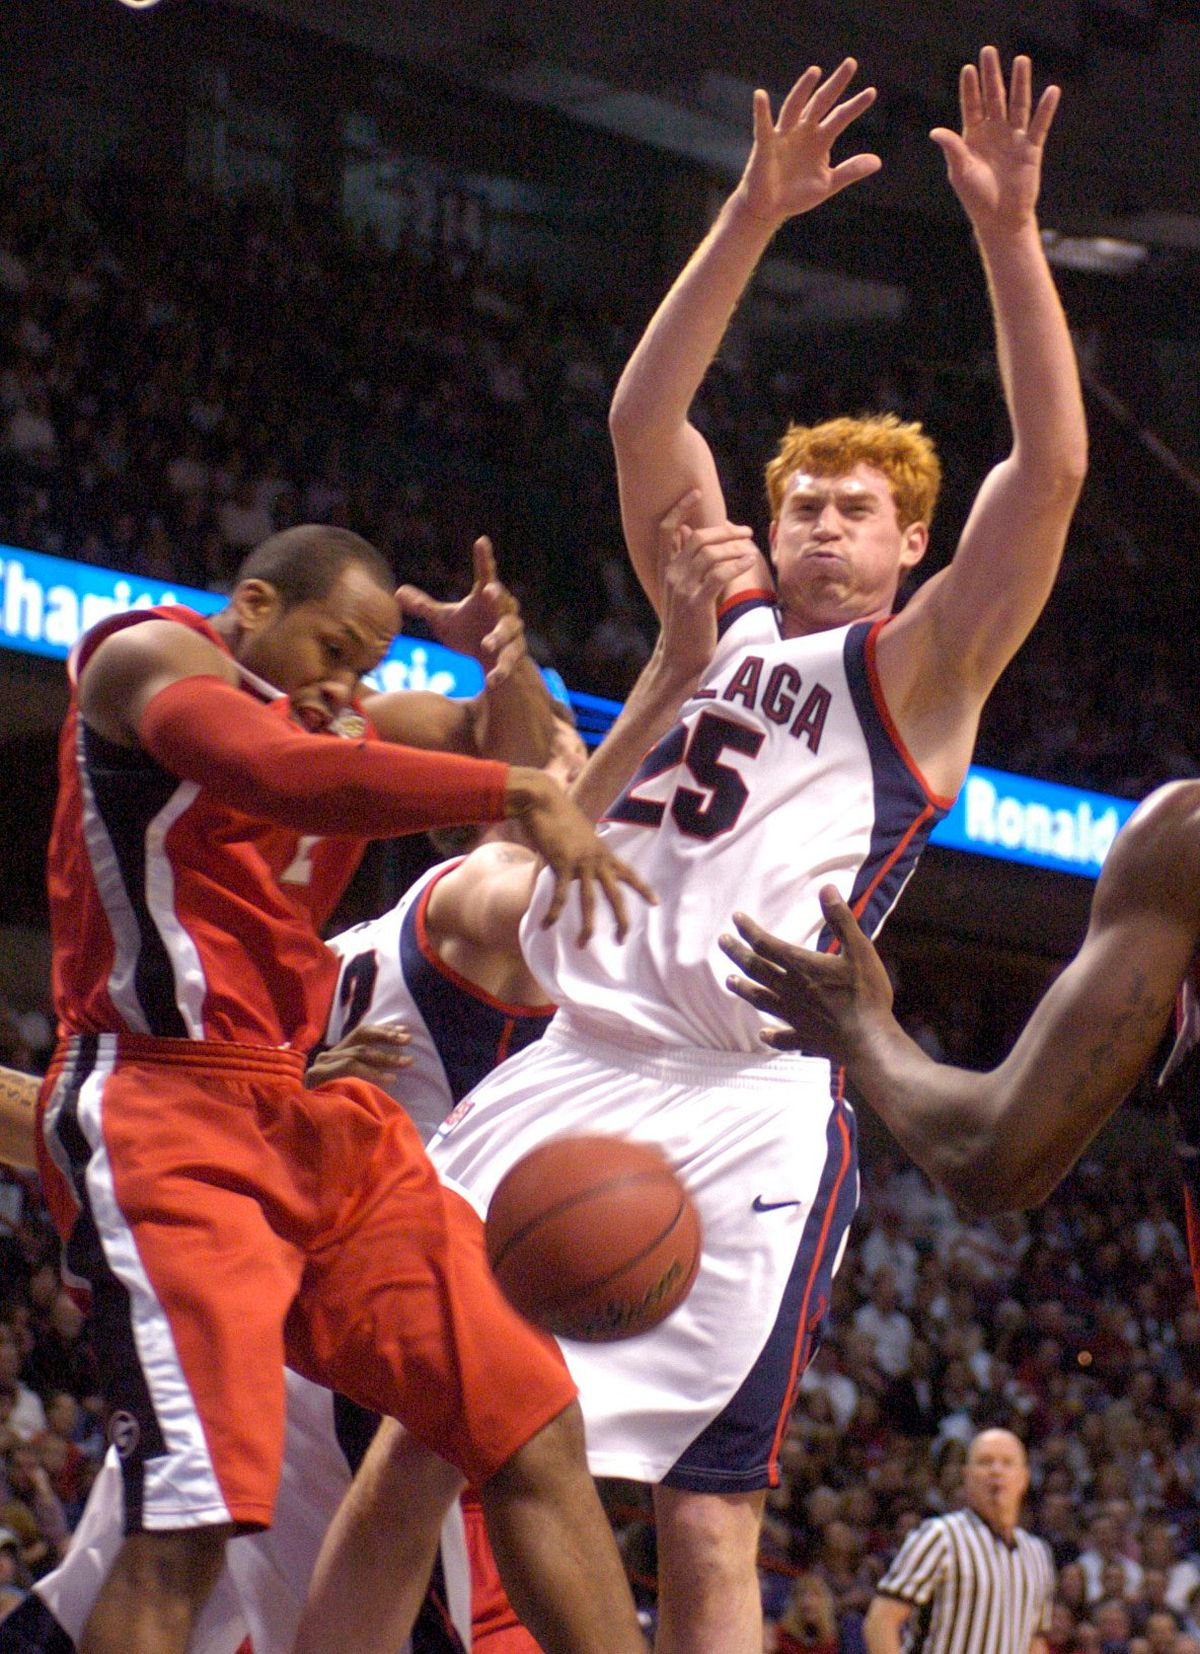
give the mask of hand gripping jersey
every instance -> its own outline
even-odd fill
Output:
[[[883,622],[866,622],[794,639],[782,638],[776,611],[762,593],[737,599],[721,618],[719,643],[703,685],[684,706],[679,723],[653,748],[601,827],[606,845],[635,868],[656,892],[658,906],[631,901],[629,935],[621,944],[602,923],[588,948],[575,947],[577,912],[546,931],[541,925],[554,885],[543,873],[522,928],[522,946],[530,968],[548,993],[601,1038],[620,1038],[628,1029],[666,1044],[758,1052],[761,1017],[724,987],[730,966],[717,944],[735,909],[745,910],[769,930],[805,947],[829,947],[817,896],[821,885],[835,883],[869,935],[876,933],[904,887],[930,832],[952,802],[931,794],[903,745],[882,699],[875,667],[875,643]]]
[[[234,810],[166,770],[145,752],[107,742],[83,723],[73,688],[96,646],[121,627],[157,617],[185,625],[228,654],[227,645],[202,617],[183,607],[166,607],[113,617],[89,631],[69,661],[73,698],[60,740],[58,804],[47,863],[52,925],[55,936],[54,991],[59,1023],[66,1034],[116,1032],[284,1047],[307,1052],[320,1036],[338,966],[314,929],[330,914],[360,860],[360,838],[317,838]],[[243,684],[247,694],[262,699],[271,691],[254,680]],[[273,702],[281,718],[290,712],[286,697]]]
[[[500,1063],[541,1036],[556,1008],[550,1004],[534,1007],[508,1005],[471,984],[440,960],[430,943],[426,918],[430,897],[438,881],[461,862],[455,860],[435,866],[414,883],[394,908],[333,938],[329,945],[342,961],[324,1044],[332,1047],[360,1023],[402,1022],[410,1032],[413,1063],[385,1087],[406,1110],[427,1142],[452,1107]]]

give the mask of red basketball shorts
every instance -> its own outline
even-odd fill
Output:
[[[65,1246],[67,1276],[90,1287],[96,1341],[110,1413],[110,1435],[125,1466],[126,1530],[269,1524],[279,1474],[284,1428],[283,1363],[369,1407],[396,1417],[420,1440],[481,1485],[575,1396],[556,1346],[509,1309],[487,1269],[480,1221],[466,1201],[440,1185],[407,1115],[372,1085],[348,1079],[305,1091],[299,1056],[266,1049],[107,1035],[77,1037],[61,1048],[45,1084],[39,1149],[47,1197]]]

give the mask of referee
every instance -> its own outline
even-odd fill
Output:
[[[1029,1482],[1028,1462],[1022,1442],[1006,1429],[985,1429],[970,1444],[964,1474],[965,1508],[928,1519],[911,1532],[878,1586],[863,1625],[868,1654],[1010,1654],[1047,1654],[1047,1641],[1056,1574],[1048,1545],[1016,1526],[1021,1504]]]

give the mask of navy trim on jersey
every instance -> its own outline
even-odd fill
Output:
[[[723,638],[732,626],[746,614],[757,608],[765,608],[776,609],[774,597],[758,592],[750,592],[740,599],[736,599],[717,616],[717,639]]]
[[[138,931],[138,954],[134,972],[134,991],[151,1036],[185,1038],[190,1034],[177,1003],[175,977],[167,950],[146,901],[146,833],[149,825],[183,783],[141,751],[122,747],[99,736],[80,719],[79,761],[86,774],[85,803],[88,789],[105,829]]]
[[[664,1485],[691,1491],[714,1493],[757,1490],[776,1483],[778,1474],[775,1458],[781,1419],[790,1411],[798,1381],[819,1344],[829,1312],[833,1271],[858,1202],[857,1135],[853,1109],[835,1102],[827,1126],[827,1157],[775,1320],[762,1349],[743,1382],[722,1410],[691,1443],[663,1479]],[[773,1221],[768,1210],[757,1221]],[[832,1201],[833,1208],[828,1225],[825,1221]]]
[[[848,629],[843,652],[846,679],[868,750],[874,789],[873,824],[869,849],[847,900],[867,936],[875,935],[901,894],[936,823],[944,817],[948,809],[934,802],[909,766],[889,732],[873,693],[866,653],[873,622],[859,622]],[[816,943],[818,951],[828,951],[835,939],[831,928],[824,926]]]
[[[85,1176],[93,1152],[78,1119],[79,1095],[96,1064],[99,1044],[98,1036],[80,1036],[74,1043],[69,1066],[54,1091],[54,1134],[67,1160],[71,1184],[80,1209],[64,1248],[64,1261],[69,1274],[87,1282],[91,1292],[91,1336],[100,1368],[102,1393],[110,1415],[119,1410],[131,1414],[138,1427],[134,1444],[120,1459],[124,1490],[125,1534],[141,1532],[145,1461],[166,1455],[166,1445],[140,1361],[133,1332],[129,1291],[109,1266],[93,1213]]]
[[[352,1476],[356,1475],[379,1427],[382,1415],[354,1402],[338,1392],[333,1392],[333,1420],[335,1437]]]
[[[405,912],[400,929],[400,966],[402,977],[432,1039],[455,1105],[501,1062],[539,1039],[549,1024],[554,1010],[504,1008],[443,969],[421,946],[420,931],[431,882]]]
[[[76,1654],[76,1645],[48,1608],[34,1592],[30,1592],[22,1602],[8,1614],[0,1625],[0,1654]]]

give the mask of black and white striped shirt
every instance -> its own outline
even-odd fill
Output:
[[[1047,1543],[1018,1528],[1010,1545],[970,1508],[926,1520],[908,1535],[892,1564],[878,1584],[877,1593],[911,1603],[919,1612],[908,1622],[906,1650],[914,1654],[1028,1654],[1032,1638],[1049,1630],[1056,1571]]]

